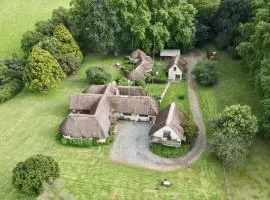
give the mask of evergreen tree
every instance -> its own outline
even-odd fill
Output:
[[[57,87],[62,79],[66,76],[65,75],[61,67],[58,63],[57,61],[49,52],[38,47],[34,47],[31,53],[28,58],[24,74],[24,82],[26,87],[33,91],[39,91],[46,90],[48,89]]]

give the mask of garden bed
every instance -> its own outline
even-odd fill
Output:
[[[190,148],[188,144],[184,143],[182,143],[181,147],[171,147],[167,146],[157,143],[153,143],[151,144],[150,145],[150,150],[155,154],[161,157],[169,158],[173,158],[182,156],[189,152]]]

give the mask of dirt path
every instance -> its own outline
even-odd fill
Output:
[[[188,79],[188,86],[190,105],[191,110],[193,119],[199,128],[199,135],[191,151],[182,157],[169,159],[159,157],[153,154],[149,149],[149,145],[150,141],[148,135],[150,128],[149,123],[148,125],[144,123],[119,122],[119,132],[113,145],[110,156],[111,160],[124,163],[158,170],[167,171],[185,167],[189,165],[198,159],[201,155],[205,149],[207,140],[206,135],[205,127],[202,115],[201,113],[199,101],[195,89],[196,84],[194,78],[190,73],[196,64],[198,60],[202,58],[203,53],[197,50],[195,50],[188,54],[184,56],[185,59],[188,63],[189,68]]]

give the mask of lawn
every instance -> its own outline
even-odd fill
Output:
[[[36,22],[40,20],[45,20],[50,18],[53,9],[55,9],[61,6],[65,7],[69,7],[70,0],[10,0],[1,0],[0,3],[0,47],[1,45],[0,52],[0,59],[10,55],[14,52],[21,53],[20,46],[20,41],[23,33],[29,30],[33,30]]]
[[[11,173],[14,166],[20,161],[24,160],[30,156],[40,153],[52,156],[59,162],[61,171],[61,177],[68,190],[81,200],[88,199],[188,199],[199,200],[204,199],[215,200],[224,198],[224,190],[222,169],[216,159],[211,155],[206,153],[194,164],[188,168],[167,173],[130,166],[111,162],[108,158],[110,146],[102,146],[90,148],[77,148],[60,145],[55,138],[60,123],[68,113],[68,95],[73,92],[80,92],[88,85],[84,73],[88,66],[100,65],[111,71],[116,77],[121,75],[121,71],[113,66],[117,62],[121,62],[122,57],[106,57],[95,54],[87,57],[84,62],[79,72],[75,75],[63,81],[59,88],[51,90],[47,93],[37,94],[31,93],[25,90],[11,100],[5,103],[0,105],[0,132],[1,136],[0,145],[0,155],[1,159],[0,176],[0,199],[6,200],[27,199],[34,199],[34,197],[28,197],[17,192],[13,187],[11,183]],[[173,183],[171,187],[165,188],[159,186],[160,181],[165,178],[170,179]],[[179,88],[176,84],[172,89]]]
[[[217,61],[219,62],[218,70],[219,72],[219,82],[214,88],[209,88],[199,87],[199,93],[201,106],[206,123],[209,137],[211,137],[213,130],[210,123],[225,106],[236,104],[247,105],[251,106],[252,111],[255,115],[259,116],[262,111],[260,104],[260,96],[254,88],[252,77],[247,70],[246,66],[240,60],[232,60],[230,56],[225,51],[218,51]],[[228,188],[229,196],[233,199],[241,200],[242,199],[270,199],[270,193],[269,185],[270,181],[270,174],[269,170],[270,164],[270,146],[258,138],[253,146],[252,152],[247,161],[243,169],[239,170],[232,170],[227,173],[228,179]]]

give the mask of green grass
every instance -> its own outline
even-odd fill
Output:
[[[40,20],[45,20],[50,18],[52,10],[57,8],[60,6],[69,7],[70,0],[11,0],[13,1],[7,0],[1,0],[0,3],[0,47],[1,45],[0,52],[0,59],[10,55],[14,52],[21,53],[20,46],[20,42],[23,33],[29,30],[33,30],[36,22]]]
[[[151,143],[150,146],[150,150],[155,154],[162,157],[169,158],[173,158],[177,157],[182,156],[188,152],[189,150],[189,145],[183,143],[181,146],[182,147],[169,147],[161,144],[155,143]]]
[[[90,199],[130,199],[134,200],[149,199],[189,199],[198,200],[205,199],[209,200],[224,199],[223,180],[222,169],[216,159],[211,155],[206,153],[194,164],[188,168],[170,172],[162,172],[129,166],[111,162],[108,157],[110,149],[110,145],[100,146],[88,148],[78,148],[62,145],[56,140],[56,136],[60,122],[68,115],[68,97],[70,93],[81,91],[88,86],[84,72],[89,65],[101,65],[113,71],[114,76],[119,76],[122,72],[112,66],[117,62],[121,62],[122,57],[106,57],[94,54],[86,58],[79,72],[75,75],[63,81],[59,88],[51,90],[47,93],[37,94],[28,92],[26,89],[10,101],[0,105],[0,132],[1,136],[0,145],[0,199],[6,200],[27,199],[34,199],[34,197],[29,197],[19,193],[14,189],[11,183],[11,173],[14,166],[19,162],[35,154],[41,153],[47,155],[53,156],[60,165],[61,176],[67,189],[76,196],[79,200]],[[173,185],[168,188],[161,188],[157,190],[158,185],[165,177],[172,181]]]
[[[145,89],[149,95],[154,96],[159,95],[157,96],[161,96],[161,95],[163,92],[166,86],[166,84],[146,84]]]
[[[199,92],[200,102],[206,124],[209,137],[211,137],[213,130],[209,122],[216,117],[221,112],[225,106],[229,106],[235,104],[247,105],[251,106],[253,113],[258,116],[262,113],[262,109],[260,105],[260,95],[256,92],[251,75],[248,73],[247,68],[240,60],[232,60],[228,53],[223,51],[217,51],[217,59],[219,63],[218,69],[219,73],[219,82],[216,86],[211,88],[199,87]],[[248,199],[270,199],[270,193],[269,185],[270,181],[270,174],[269,170],[270,164],[270,146],[258,138],[255,142],[251,153],[243,169],[239,170],[231,170],[227,173],[228,179],[228,186],[229,196],[233,199],[241,200]]]
[[[161,109],[165,108],[167,106],[173,102],[175,102],[177,106],[181,108],[182,110],[188,114],[190,114],[189,101],[187,83],[188,85],[187,81],[181,81],[183,82],[176,83],[172,83],[172,84],[166,93],[162,102],[161,103]],[[179,99],[180,94],[184,96],[184,99]]]

